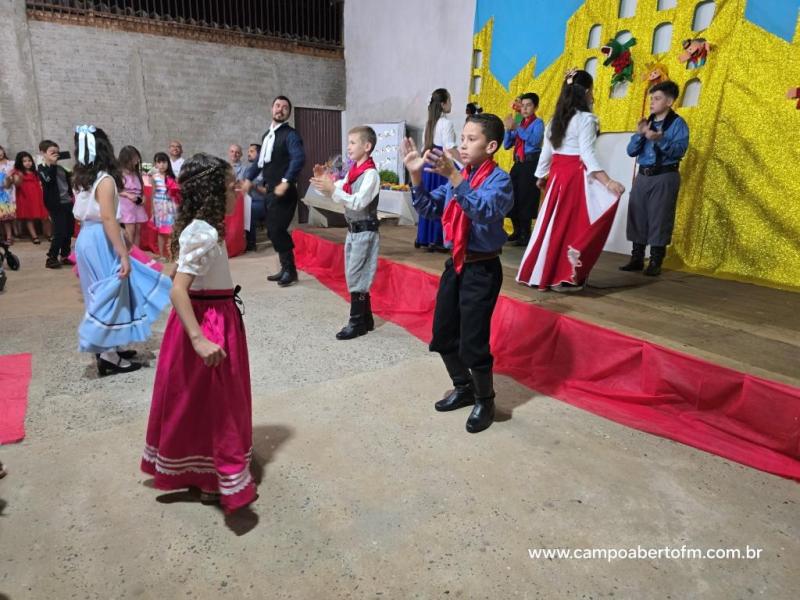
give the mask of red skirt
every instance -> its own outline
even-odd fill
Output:
[[[583,285],[601,253],[609,234],[617,209],[619,198],[588,174],[579,156],[554,154],[545,199],[540,209],[533,233],[518,272],[517,281],[543,290],[561,283]]]
[[[252,455],[252,406],[248,352],[243,321],[234,300],[234,290],[205,290],[190,293],[193,309],[204,335],[225,350],[227,356],[218,367],[207,367],[196,353],[175,311],[170,314],[160,350],[141,469],[154,477],[156,488],[166,490],[183,489],[192,486],[207,492],[221,493],[221,504],[227,513],[252,503],[256,496],[256,489],[250,470]]]

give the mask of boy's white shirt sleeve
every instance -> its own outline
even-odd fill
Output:
[[[346,181],[346,177],[335,182],[335,189],[332,195],[332,200],[343,205],[352,210],[360,210],[369,205],[380,192],[380,178],[377,169],[368,169],[362,176],[364,179],[358,191],[352,194],[345,193],[342,189]]]

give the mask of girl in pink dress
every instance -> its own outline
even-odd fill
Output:
[[[119,193],[120,222],[124,225],[130,239],[134,246],[139,247],[141,239],[141,224],[147,222],[148,217],[144,203],[143,190],[143,182],[141,172],[141,156],[138,150],[132,146],[125,146],[120,150],[119,161],[123,176],[123,189]]]
[[[219,501],[227,513],[249,505],[256,497],[256,489],[250,470],[252,451],[251,391],[248,353],[243,321],[237,306],[238,298],[231,277],[225,243],[224,219],[235,207],[235,176],[229,163],[206,154],[197,154],[182,166],[180,182],[183,197],[172,236],[172,253],[178,257],[171,297],[174,308],[168,320],[159,356],[145,446],[141,466],[144,472],[154,476],[156,488],[168,490],[199,488],[203,502]]]

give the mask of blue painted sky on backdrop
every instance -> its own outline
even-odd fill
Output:
[[[792,42],[800,8],[800,0],[748,0],[744,16],[750,21],[769,32],[782,38],[788,42]]]
[[[477,0],[474,32],[480,31],[491,17],[495,16],[493,45],[491,53],[490,71],[507,88],[510,82],[533,56],[537,56],[537,75],[553,63],[563,53],[567,21],[576,10],[584,4],[583,0]],[[800,8],[800,0],[748,0],[744,16],[754,24],[787,41],[792,41]]]
[[[504,0],[500,3],[496,0],[477,0],[475,24],[475,32],[480,31],[491,17],[495,17],[490,69],[496,78],[506,87],[532,57],[537,56],[536,75],[540,73],[554,62],[563,53],[565,40],[567,21],[576,10],[584,4],[584,0]]]

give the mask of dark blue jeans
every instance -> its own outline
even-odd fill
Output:
[[[248,246],[252,246],[256,244],[256,228],[258,224],[266,221],[267,212],[266,207],[266,203],[264,198],[259,198],[251,197],[251,216],[250,229],[246,233],[246,238]]]

